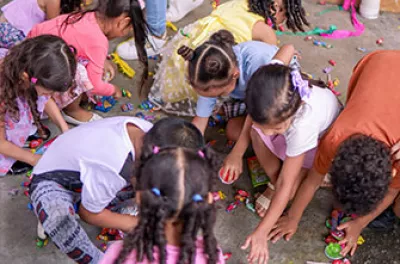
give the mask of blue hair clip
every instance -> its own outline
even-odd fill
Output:
[[[203,199],[201,195],[197,194],[195,194],[194,196],[193,194],[192,200],[195,202],[199,202],[203,201]]]
[[[162,196],[161,195],[160,190],[159,189],[154,187],[154,188],[151,189],[151,190],[155,196],[156,195],[158,197]]]

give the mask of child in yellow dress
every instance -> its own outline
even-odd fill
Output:
[[[309,25],[305,17],[305,12],[301,5],[301,1],[295,0],[291,5],[288,0],[233,0],[221,5],[208,16],[189,25],[180,30],[166,46],[162,49],[162,61],[155,76],[154,82],[149,95],[149,99],[154,103],[162,108],[165,112],[187,116],[194,116],[197,96],[191,87],[186,81],[185,60],[177,54],[177,49],[182,46],[186,46],[194,49],[210,38],[212,34],[222,29],[230,31],[234,36],[236,43],[239,43],[252,40],[256,40],[275,45],[277,44],[277,39],[273,29],[268,25],[268,21],[277,26],[287,20],[287,27],[293,31],[303,30],[303,24]]]

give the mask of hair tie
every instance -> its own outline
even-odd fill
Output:
[[[157,146],[154,146],[153,149],[153,154],[158,154],[160,150],[161,149]]]
[[[203,151],[202,150],[198,150],[198,155],[202,158],[204,159],[205,157],[205,155]]]
[[[292,70],[291,73],[291,80],[295,91],[297,91],[302,99],[305,97],[309,97],[311,93],[311,88],[310,90],[308,82],[307,80],[303,80],[299,71],[297,70]]]
[[[203,201],[203,199],[201,195],[199,194],[195,194],[194,196],[193,194],[192,200],[195,202],[199,202]]]
[[[154,187],[154,188],[151,189],[151,190],[155,196],[156,195],[158,197],[162,196],[161,195],[161,193],[159,189]]]
[[[38,80],[37,78],[33,77],[32,76],[30,80],[32,84],[36,84]]]

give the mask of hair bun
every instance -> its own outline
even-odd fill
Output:
[[[194,50],[184,45],[182,46],[178,49],[177,53],[183,57],[186,61],[191,61],[194,57]]]
[[[222,61],[216,60],[213,56],[206,58],[205,63],[205,71],[210,74],[215,75],[222,70],[223,66],[221,62]]]
[[[231,45],[235,45],[235,42],[233,34],[230,31],[226,30],[221,30],[215,33],[210,37],[210,41],[215,43],[219,43]]]

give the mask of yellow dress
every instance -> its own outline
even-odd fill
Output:
[[[212,34],[222,29],[228,30],[234,35],[236,43],[239,43],[252,40],[252,30],[254,25],[259,21],[264,21],[263,17],[249,12],[247,0],[233,0],[221,5],[208,16],[201,19],[183,28],[182,31],[187,37],[178,32],[161,52],[163,58],[154,77],[154,82],[150,90],[149,99],[154,103],[160,106],[165,112],[187,116],[193,116],[195,111],[197,96],[191,87],[186,81],[186,72],[185,61],[181,56],[177,54],[177,51],[183,44],[194,49],[209,39]]]

